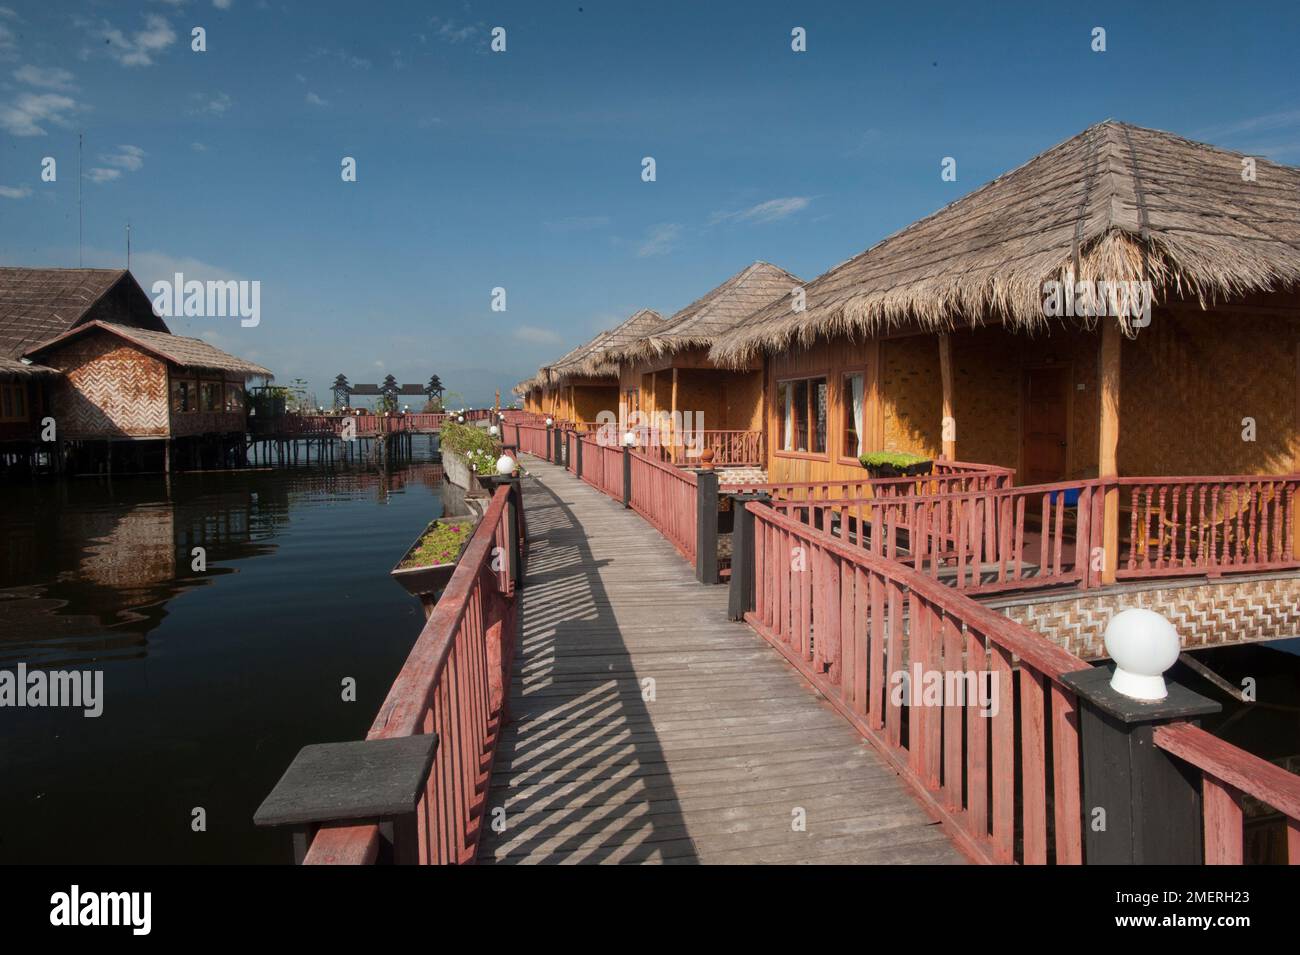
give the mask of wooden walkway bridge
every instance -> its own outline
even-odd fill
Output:
[[[523,495],[530,543],[528,571],[521,594],[521,628],[510,698],[511,720],[503,731],[488,795],[479,862],[812,863],[958,863],[964,860],[895,774],[780,656],[746,625],[727,620],[725,587],[702,587],[669,542],[649,531],[640,516],[554,465],[530,459]]]

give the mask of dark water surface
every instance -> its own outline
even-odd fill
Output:
[[[104,713],[95,719],[61,708],[0,708],[0,862],[288,862],[287,840],[251,826],[252,814],[302,744],[363,737],[422,625],[420,606],[387,573],[428,521],[441,513],[438,464],[423,460],[388,472],[318,468],[172,476],[169,487],[161,476],[0,485],[0,668],[102,669]],[[191,572],[192,547],[207,548],[207,573]],[[206,809],[207,832],[193,832],[194,808]],[[344,678],[356,679],[356,703],[342,700]]]

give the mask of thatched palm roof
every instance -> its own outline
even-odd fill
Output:
[[[575,377],[616,377],[618,373],[617,362],[610,359],[609,354],[612,349],[630,345],[663,325],[664,321],[660,313],[652,309],[640,309],[615,328],[602,332],[585,344],[574,350],[544,370],[552,383]]]
[[[674,314],[650,333],[626,344],[610,347],[607,352],[608,359],[642,359],[695,347],[707,347],[721,334],[742,322],[764,306],[789,295],[793,289],[802,285],[802,280],[785,270],[766,262],[756,261],[721,284]]]
[[[913,322],[932,330],[993,321],[1027,329],[1044,324],[1044,283],[1074,274],[1077,281],[1151,281],[1158,301],[1173,296],[1195,298],[1204,306],[1216,299],[1300,283],[1300,169],[1256,159],[1256,181],[1243,181],[1243,155],[1165,133],[1108,120],[1090,128],[834,268],[806,285],[806,310],[795,314],[788,299],[775,302],[715,341],[711,354],[718,363],[739,364],[763,350],[773,350],[828,334],[866,335],[885,327]]]

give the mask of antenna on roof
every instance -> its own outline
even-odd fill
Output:
[[[83,134],[79,131],[78,142],[78,188],[77,192],[78,210],[78,268],[82,267],[83,225],[82,198],[82,156]]]
[[[126,224],[126,269],[130,271],[131,231],[131,227],[129,219]]]

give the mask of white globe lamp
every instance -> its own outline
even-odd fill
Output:
[[[1104,634],[1105,649],[1117,666],[1109,684],[1115,691],[1136,700],[1155,701],[1166,699],[1168,692],[1162,675],[1179,659],[1180,643],[1176,629],[1169,620],[1157,612],[1142,608],[1129,608],[1111,617]]]
[[[550,417],[546,417],[545,423],[548,428],[553,426],[553,419]]]
[[[512,475],[516,467],[516,463],[514,459],[508,455],[503,455],[497,459],[496,468],[498,475],[504,476],[508,476]]]
[[[490,436],[495,437],[499,434],[499,430],[496,425],[492,425],[488,428]]]
[[[623,442],[625,446],[630,447],[635,446],[636,440],[636,436],[634,432],[629,430],[623,436]]]

